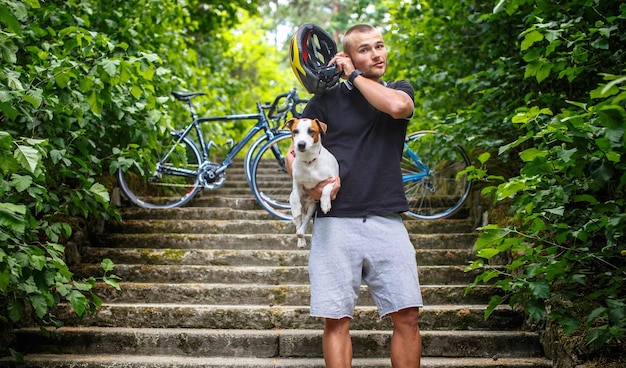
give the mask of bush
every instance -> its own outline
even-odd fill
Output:
[[[163,113],[171,91],[201,85],[210,71],[198,71],[197,55],[187,42],[202,42],[207,46],[214,29],[237,22],[236,12],[243,6],[254,10],[254,2],[218,2],[198,0],[176,2],[101,0],[77,1],[0,0],[0,326],[9,330],[24,323],[34,323],[42,327],[62,325],[52,312],[59,303],[67,301],[80,318],[97,308],[102,301],[91,291],[96,279],[76,280],[68,265],[68,244],[78,231],[96,221],[120,219],[117,210],[109,205],[109,191],[114,182],[110,175],[118,168],[117,155],[130,141],[149,145],[159,133],[172,124],[170,116]],[[114,264],[106,259],[102,261],[104,283],[117,287],[117,277],[111,274]],[[10,336],[2,335],[0,346],[6,349]]]
[[[584,331],[589,353],[623,343],[626,326],[625,290],[626,260],[624,240],[625,222],[625,156],[624,127],[625,115],[624,74],[626,3],[622,1],[578,0],[559,2],[542,0],[474,1],[435,0],[427,2],[395,2],[392,45],[393,71],[398,69],[416,86],[416,126],[433,128],[446,132],[469,149],[480,160],[470,170],[484,190],[492,224],[484,227],[475,246],[479,258],[469,268],[482,270],[475,283],[495,281],[504,293],[492,299],[486,317],[501,303],[509,303],[536,320],[550,319],[568,333]],[[509,260],[502,268],[489,265],[494,258]]]

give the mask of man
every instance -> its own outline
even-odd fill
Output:
[[[387,53],[381,33],[369,25],[356,25],[348,30],[343,37],[343,52],[339,52],[329,63],[335,63],[346,81],[329,89],[325,94],[313,96],[301,116],[320,119],[329,126],[323,142],[325,146],[339,160],[340,178],[335,178],[334,197],[331,212],[324,214],[318,211],[313,227],[309,265],[311,288],[311,315],[324,318],[323,350],[326,366],[332,368],[351,368],[352,348],[349,330],[362,279],[368,285],[381,317],[389,316],[393,323],[391,358],[393,368],[414,368],[420,366],[421,344],[418,316],[422,301],[414,250],[399,214],[408,209],[402,181],[400,163],[407,126],[414,109],[414,91],[410,84],[404,81],[386,84],[381,79],[387,69]],[[320,194],[321,184],[309,193],[317,199]]]

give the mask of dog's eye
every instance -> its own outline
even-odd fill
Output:
[[[298,129],[294,129],[293,132],[293,134],[298,134],[299,132],[299,130]]]
[[[311,136],[314,136],[315,135],[315,131],[313,129],[309,128],[308,130],[308,134]]]

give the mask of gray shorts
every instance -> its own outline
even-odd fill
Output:
[[[410,241],[405,227],[399,215],[363,217],[361,218],[347,218],[325,217],[315,218],[309,260],[309,269],[311,288],[311,316],[337,319],[345,317],[352,318],[362,279],[367,286],[379,311],[381,318],[391,313],[410,307],[423,307],[414,248]]]

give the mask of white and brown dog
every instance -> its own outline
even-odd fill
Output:
[[[316,119],[301,118],[301,119],[292,118],[284,125],[291,130],[295,156],[292,168],[293,187],[290,197],[290,203],[293,220],[296,226],[297,243],[298,247],[306,247],[306,242],[304,234],[317,206],[317,201],[306,193],[305,189],[314,188],[319,183],[325,180],[339,175],[339,166],[336,158],[321,144],[321,135],[326,132],[326,124]],[[333,188],[332,182],[323,188],[320,203],[321,210],[326,214],[331,208],[331,192]]]

